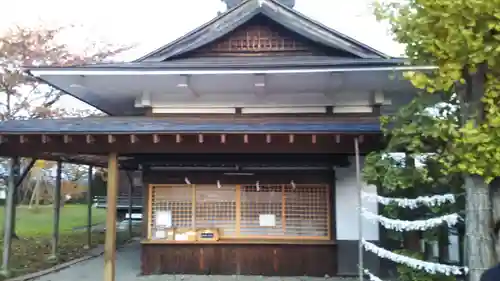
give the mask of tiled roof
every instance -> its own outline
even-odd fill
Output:
[[[194,121],[176,120],[161,118],[139,117],[102,117],[98,118],[77,118],[55,119],[13,120],[0,122],[0,132],[8,134],[39,133],[87,133],[108,134],[113,133],[117,134],[124,133],[167,133],[171,132],[188,133],[194,133],[203,132],[208,133],[231,132],[238,133],[247,132],[251,133],[266,132],[294,132],[298,133],[303,132],[315,132],[319,133],[334,132],[356,132],[375,133],[380,131],[380,124],[374,121],[368,122],[355,122],[355,120],[346,120],[300,121],[294,122],[289,120],[285,121],[228,120],[207,120],[199,119]]]

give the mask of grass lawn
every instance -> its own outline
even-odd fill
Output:
[[[13,276],[22,275],[51,267],[56,263],[47,259],[51,252],[51,241],[53,218],[53,211],[52,206],[41,206],[37,209],[30,209],[24,206],[17,207],[16,232],[20,239],[19,240],[13,239],[13,255],[11,259],[11,268]],[[61,208],[60,227],[59,263],[67,261],[84,256],[87,252],[85,248],[87,237],[85,229],[74,231],[73,228],[85,226],[87,222],[87,209],[86,205],[72,205],[68,204]],[[94,209],[92,209],[93,216],[92,223],[101,223],[105,222],[105,209]],[[101,233],[93,233],[93,245],[102,244],[105,236]],[[0,208],[0,214],[1,222],[3,227],[4,212],[4,208]],[[119,243],[125,239],[118,237]],[[0,281],[4,279],[0,275]],[[3,231],[1,234],[3,239]]]
[[[16,213],[16,234],[21,237],[49,236],[52,234],[53,222],[53,206],[41,206],[37,208],[29,208],[26,206],[18,206]],[[78,227],[86,226],[87,222],[87,206],[83,204],[68,204],[61,208],[60,217],[60,233],[63,234],[68,232],[72,232],[73,228]],[[92,208],[92,223],[104,223],[106,215],[105,209],[98,209]],[[3,206],[0,210],[0,224],[3,229],[4,217],[4,210]]]

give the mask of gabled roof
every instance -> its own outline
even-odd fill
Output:
[[[222,14],[211,21],[180,38],[136,60],[135,62],[155,62],[166,61],[200,48],[228,34],[244,24],[256,16],[262,15],[291,31],[312,41],[329,48],[340,50],[350,53],[360,58],[388,58],[390,57],[339,32],[325,26],[274,0],[247,0],[234,8]]]

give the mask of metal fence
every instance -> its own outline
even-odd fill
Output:
[[[117,209],[119,209],[124,210],[124,209],[128,210],[130,204],[128,196],[118,196],[117,199]],[[96,196],[93,198],[94,206],[97,208],[107,208],[107,197],[105,196]],[[136,210],[138,209],[142,209],[143,207],[143,197],[134,196],[130,199],[132,199],[132,209]]]

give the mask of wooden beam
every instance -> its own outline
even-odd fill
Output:
[[[107,137],[108,139],[108,143],[112,143],[116,142],[116,138],[112,135],[108,135]]]
[[[118,168],[117,153],[110,153],[108,160],[108,168],[107,191],[107,205],[106,228],[105,238],[104,255],[104,281],[115,281],[116,255],[116,224],[118,181]]]
[[[66,143],[66,144],[71,142],[72,140],[71,136],[67,135],[64,135],[63,138],[64,143]]]
[[[152,138],[153,136],[153,143],[159,143],[160,142],[160,138],[158,134],[153,134]]]
[[[91,135],[86,135],[86,143],[90,144],[94,142],[95,140],[93,136]]]
[[[267,144],[271,143],[272,139],[271,135],[269,134],[267,134],[266,137],[266,143],[269,143]]]
[[[135,143],[139,140],[137,136],[135,135],[130,135],[130,143]]]
[[[61,197],[62,175],[62,161],[58,161],[57,163],[56,176],[56,180],[54,193],[53,204],[53,223],[52,244],[51,255],[48,260],[57,261],[58,259],[58,250],[57,252],[59,241],[59,233],[60,211]]]

